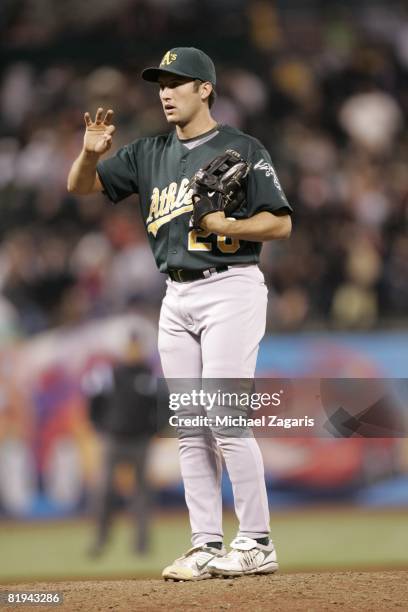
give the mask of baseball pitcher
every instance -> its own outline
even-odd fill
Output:
[[[253,378],[259,345],[265,331],[267,292],[263,275],[258,266],[263,241],[288,238],[291,231],[291,208],[285,197],[268,153],[259,141],[230,126],[218,124],[210,112],[215,95],[216,74],[213,62],[202,50],[180,47],[167,51],[158,67],[144,69],[143,79],[158,84],[160,100],[167,122],[176,128],[164,135],[139,139],[119,149],[114,156],[102,158],[111,148],[114,131],[112,110],[98,109],[94,118],[85,112],[85,132],[83,149],[73,164],[68,177],[68,190],[79,195],[102,191],[114,203],[138,193],[144,226],[159,270],[167,275],[167,292],[162,304],[159,325],[159,350],[164,374],[167,379]],[[163,578],[177,580],[198,580],[220,575],[235,576],[272,573],[278,569],[276,554],[270,535],[269,515],[262,457],[255,437],[229,437],[212,430],[209,435],[179,437],[180,464],[192,531],[192,548],[164,569]],[[232,484],[239,531],[228,552],[223,543],[221,488],[222,455]]]

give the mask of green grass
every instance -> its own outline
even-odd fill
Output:
[[[152,529],[152,550],[144,558],[131,553],[132,534],[129,522],[123,518],[119,518],[115,525],[110,544],[102,557],[94,560],[88,558],[85,553],[92,539],[92,524],[84,521],[67,521],[34,524],[0,523],[0,582],[28,580],[105,577],[158,576],[163,566],[172,560],[190,546],[187,514],[170,516],[162,515],[154,517]],[[408,567],[408,513],[396,512],[383,513],[316,509],[305,513],[291,512],[284,514],[272,515],[272,534],[278,550],[281,569],[286,571],[358,568],[364,569]],[[228,514],[224,524],[227,543],[233,537],[236,527],[235,518]]]

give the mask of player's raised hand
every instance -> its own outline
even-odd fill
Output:
[[[91,118],[90,114],[87,111],[84,115],[86,129],[84,137],[84,150],[87,152],[93,152],[98,154],[102,154],[109,150],[112,144],[112,136],[115,130],[115,126],[111,124],[111,122],[113,115],[113,110],[108,110],[104,116],[104,109],[100,107],[97,110],[94,122]]]

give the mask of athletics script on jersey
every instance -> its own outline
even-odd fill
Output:
[[[259,170],[264,171],[267,177],[271,176],[273,179],[275,185],[282,193],[282,188],[279,182],[277,175],[273,166],[262,158],[261,159],[261,160],[257,162],[254,166],[254,170]]]
[[[149,215],[146,220],[147,231],[156,237],[158,230],[173,219],[178,216],[193,210],[192,195],[192,189],[187,189],[190,180],[184,177],[180,183],[172,182],[167,186],[160,190],[158,187],[154,187],[150,199],[150,204]],[[253,167],[254,170],[264,171],[267,177],[272,177],[275,186],[283,193],[277,176],[274,167],[262,157]]]
[[[174,181],[160,191],[156,186],[152,191],[149,215],[146,221],[147,231],[156,237],[159,228],[178,216],[193,210],[192,197],[192,189],[186,189],[189,183],[189,179],[183,178],[180,185]]]

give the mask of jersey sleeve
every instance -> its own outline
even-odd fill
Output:
[[[138,184],[137,167],[135,151],[131,145],[127,145],[117,151],[117,153],[112,157],[97,163],[97,172],[103,187],[104,192],[112,202],[116,203],[134,193],[138,193]]]
[[[249,161],[252,165],[248,176],[247,199],[248,217],[262,211],[268,211],[272,213],[291,214],[293,211],[286,198],[281,186],[269,154],[264,147],[255,150],[250,157]]]

